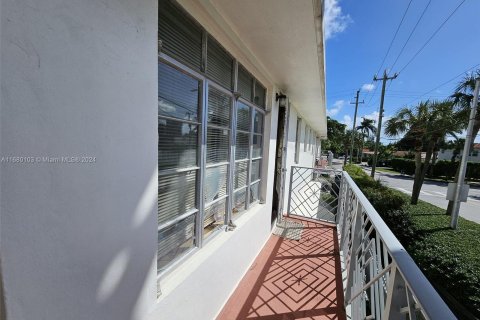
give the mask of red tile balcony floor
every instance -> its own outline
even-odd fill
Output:
[[[309,220],[291,219],[303,223],[304,229],[300,240],[291,240],[272,235],[269,239],[220,313],[216,320],[251,319],[263,320],[292,319],[346,319],[344,307],[342,280],[336,226],[332,224],[313,222]]]

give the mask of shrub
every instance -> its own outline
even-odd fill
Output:
[[[391,166],[393,170],[400,172],[402,172],[408,175],[413,175],[415,172],[415,161],[410,159],[399,158],[395,158],[391,160]]]
[[[435,163],[431,168],[432,177],[436,177],[438,178],[443,177],[447,179],[450,179],[454,177],[458,166],[458,162],[444,161],[446,160],[440,160]],[[413,175],[415,172],[415,161],[410,159],[400,158],[393,158],[390,163],[392,169],[398,172],[402,172],[409,175]],[[467,170],[466,175],[467,179],[480,179],[480,163],[475,163],[469,162],[467,165]]]

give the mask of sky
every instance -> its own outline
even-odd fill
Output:
[[[362,117],[371,118],[377,120],[380,101],[381,81],[373,82],[373,78],[376,73],[381,77],[385,68],[389,76],[399,71],[398,78],[387,82],[384,107],[384,121],[393,115],[400,108],[406,106],[414,106],[421,100],[439,100],[448,97],[468,70],[480,69],[480,24],[477,16],[480,11],[480,0],[325,0],[324,32],[326,41],[327,115],[343,123],[352,129],[355,105],[350,103],[354,101],[356,91],[360,89],[360,101],[364,100],[365,104],[359,104],[357,119],[357,126]],[[395,141],[382,133],[382,143],[395,142]],[[463,3],[444,25],[443,24],[461,2]],[[403,21],[395,38],[393,37],[404,15]],[[427,44],[429,39],[442,24],[441,28]],[[480,136],[475,140],[480,143]],[[391,49],[387,54],[391,42]]]

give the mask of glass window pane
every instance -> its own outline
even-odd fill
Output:
[[[253,151],[252,158],[262,157],[262,135],[253,134]]]
[[[158,232],[158,247],[157,268],[157,272],[160,271],[171,262],[186,251],[194,246],[194,229],[195,215],[192,215],[181,221]]]
[[[253,102],[257,105],[264,108],[265,106],[266,89],[262,86],[260,82],[257,80],[255,83],[255,95],[254,100]]]
[[[246,186],[247,182],[247,177],[248,171],[247,173],[248,165],[248,161],[241,161],[243,162],[239,162],[235,163],[234,182],[234,189],[237,189],[241,187]]]
[[[255,181],[259,179],[260,179],[261,164],[261,160],[255,160],[253,161],[252,162],[251,177],[251,181]]]
[[[158,224],[160,225],[177,217],[196,207],[196,178],[197,170],[191,170],[191,171],[165,176],[158,176]]]
[[[260,182],[258,182],[256,183],[251,185],[250,190],[250,203],[254,202],[259,200],[259,188]]]
[[[208,123],[228,128],[230,123],[231,97],[224,94],[220,91],[211,87],[209,88],[208,103]]]
[[[215,163],[224,162],[228,161],[229,143],[229,130],[225,129],[211,128],[207,128],[207,164]]]
[[[233,211],[232,209],[233,214],[236,214],[244,211],[245,210],[246,196],[246,188],[244,188],[244,189],[236,191],[234,194],[233,201]]]
[[[241,97],[249,101],[253,101],[252,100],[253,91],[252,93],[253,86],[253,78],[243,66],[239,65],[238,66],[238,80],[237,89],[240,94],[241,92]]]
[[[161,170],[175,168],[185,168],[197,165],[198,125],[190,124],[168,119],[158,118],[158,169]]]
[[[262,134],[263,132],[263,121],[264,117],[263,114],[256,110],[254,110],[254,132],[257,133]]]
[[[244,159],[248,158],[249,150],[249,133],[237,132],[236,142],[235,153],[235,159],[237,160]]]
[[[249,131],[250,129],[250,107],[238,101],[237,106],[237,129],[240,130],[245,131]]]
[[[198,120],[198,115],[200,88],[200,81],[197,80],[183,73],[172,67],[162,63],[159,63],[158,68],[158,114],[166,116],[178,118],[183,120],[196,121]]]
[[[216,227],[224,224],[224,222],[226,211],[226,198],[206,207],[205,212],[204,224],[203,226],[205,230],[204,235],[206,238],[212,230],[213,231]]]
[[[218,167],[207,168],[205,176],[204,189],[205,203],[207,204],[227,194],[227,185],[228,165],[216,166]]]
[[[232,89],[233,69],[233,59],[221,45],[211,37],[209,35],[208,40],[207,51],[207,75],[228,89]]]
[[[202,51],[202,28],[190,17],[181,9],[177,6],[173,4],[171,0],[161,0],[159,3],[158,36],[162,43],[160,48],[162,52],[183,62],[195,69],[200,71]]]

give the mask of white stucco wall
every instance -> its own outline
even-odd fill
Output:
[[[157,3],[151,0],[128,1],[124,0],[85,1],[79,0],[1,0],[0,56],[1,95],[0,114],[0,157],[33,157],[33,164],[2,162],[0,167],[1,253],[1,268],[8,319],[20,320],[41,319],[51,320],[80,319],[120,320],[125,319],[211,319],[217,314],[248,268],[270,234],[278,109],[274,105],[276,89],[255,61],[254,55],[248,56],[215,23],[209,24],[206,12],[190,12],[268,88],[269,100],[265,136],[261,203],[238,219],[236,231],[219,234],[161,282],[162,296],[157,301],[156,260],[157,238],[156,198],[157,193]],[[291,167],[294,163],[296,112],[292,107],[290,114],[286,189]],[[299,165],[309,167],[313,164],[314,151],[304,152],[302,135]],[[60,157],[95,156],[94,163],[65,163]],[[55,163],[45,163],[44,157],[51,157]]]
[[[1,163],[0,196],[1,222],[1,259],[8,320],[122,319],[143,319],[156,299],[155,262],[156,245],[157,139],[157,6],[154,0],[125,1],[121,0],[87,1],[79,0],[1,0],[0,62],[1,66],[0,155],[41,157],[82,156],[96,157],[96,162],[79,164],[37,162],[29,164]]]
[[[286,213],[288,209],[288,200],[291,169],[292,166],[308,167],[309,168],[313,167],[315,155],[315,145],[306,151],[305,151],[305,126],[308,126],[308,119],[306,119],[299,114],[293,105],[291,105],[289,114],[288,133],[287,156],[286,166],[287,170],[286,175],[285,189],[284,206],[284,213]],[[295,161],[295,148],[297,129],[297,120],[298,116],[302,119],[301,124],[300,137],[299,160],[297,164]]]

